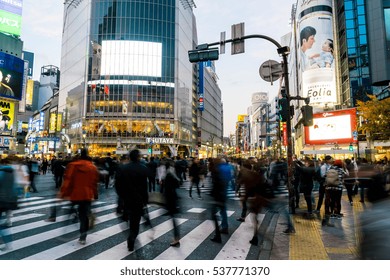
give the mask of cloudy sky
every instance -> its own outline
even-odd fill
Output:
[[[194,11],[197,21],[198,36],[199,44],[219,41],[221,32],[226,31],[226,39],[231,39],[231,25],[245,22],[245,35],[258,34],[268,36],[280,42],[280,38],[291,30],[289,24],[292,4],[297,0],[194,0],[196,7]],[[245,42],[245,54],[230,55],[230,45],[226,45],[226,53],[222,54],[216,64],[216,71],[219,79],[218,83],[222,91],[222,97],[224,105],[224,136],[234,132],[237,115],[246,113],[251,100],[251,95],[255,92],[268,92],[271,98],[275,97],[279,82],[275,82],[273,86],[269,83],[262,80],[259,74],[259,68],[262,63],[270,59],[281,61],[274,45],[266,40],[256,39],[250,39]],[[21,38],[24,42],[24,49],[35,53],[34,79],[39,79],[40,68],[45,65],[54,65],[60,67],[63,0],[23,0],[23,17]]]

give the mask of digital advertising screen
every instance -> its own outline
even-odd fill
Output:
[[[9,98],[19,100],[21,100],[22,94],[23,83],[24,69],[24,61],[17,57],[1,52],[0,53],[0,97]]]
[[[20,36],[21,32],[22,9],[22,0],[0,0],[0,32],[2,32],[18,36]]]
[[[330,111],[319,113],[313,115],[313,126],[305,127],[305,144],[312,145],[331,144],[338,143],[336,144],[356,143],[356,140],[354,140],[353,133],[357,129],[356,118],[356,109],[348,109],[346,110]]]
[[[100,75],[125,75],[142,76],[161,77],[162,73],[162,43],[141,41],[117,40],[107,41],[102,41]]]

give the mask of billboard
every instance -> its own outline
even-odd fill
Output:
[[[357,141],[356,137],[354,137],[354,132],[355,134],[357,129],[356,116],[356,108],[350,109],[333,111],[329,111],[318,113],[313,115],[313,126],[305,127],[305,144],[310,145],[339,144],[343,144],[356,143]]]
[[[162,77],[162,43],[141,41],[117,40],[102,41],[101,56],[101,64],[100,75],[130,75],[141,76]]]
[[[20,36],[21,30],[22,8],[22,0],[0,0],[0,32],[11,34],[18,36]]]
[[[299,16],[297,23],[298,29],[298,48],[299,74],[302,87],[302,97],[310,97],[310,103],[324,108],[325,104],[337,103],[335,64],[333,52],[333,17],[332,0],[316,0],[310,1],[300,0],[297,13]]]
[[[15,111],[15,104],[16,103],[5,100],[1,100],[0,98],[0,135],[10,135],[12,131],[14,121]]]
[[[19,100],[21,100],[23,84],[24,68],[24,61],[17,57],[1,52],[0,53],[0,97],[4,97]]]
[[[34,53],[26,51],[23,51],[23,56],[24,60],[28,62],[28,77],[32,78],[33,76],[34,59]]]

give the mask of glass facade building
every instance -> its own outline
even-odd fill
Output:
[[[161,155],[167,154],[185,156],[189,154],[195,140],[196,120],[193,116],[193,66],[188,60],[187,51],[193,48],[194,19],[192,9],[193,1],[158,0],[85,0],[71,1],[67,0],[65,4],[62,48],[59,111],[64,112],[64,121],[67,134],[71,140],[72,151],[86,145],[92,155],[101,155],[107,153],[126,151],[136,147],[150,154]]]
[[[380,98],[386,98],[383,94],[383,82],[388,83],[383,78],[379,83],[375,81],[375,72],[381,73],[382,77],[385,75],[389,76],[390,72],[382,66],[380,71],[376,70],[379,61],[388,63],[390,57],[384,50],[387,44],[383,42],[378,42],[378,38],[385,38],[379,28],[370,28],[370,25],[377,23],[381,26],[386,26],[386,22],[379,19],[382,18],[386,19],[386,9],[382,8],[378,9],[378,4],[390,6],[390,1],[342,0],[344,1],[335,1],[336,5],[337,18],[336,25],[338,32],[340,67],[341,99],[341,104],[351,107],[356,107],[356,100],[368,100],[367,94],[374,94]],[[372,8],[369,8],[370,4]]]

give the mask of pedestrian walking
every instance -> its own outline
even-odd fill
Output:
[[[213,202],[211,208],[211,214],[214,221],[215,227],[215,232],[214,237],[210,240],[217,243],[222,243],[221,234],[228,234],[228,224],[226,208],[227,192],[227,185],[231,178],[231,169],[225,159],[214,158],[210,163],[210,168],[212,180],[212,188],[211,195],[213,198]],[[217,216],[218,210],[221,218],[221,227],[219,227],[218,218]]]
[[[116,173],[115,185],[118,195],[123,199],[124,205],[124,211],[128,212],[130,231],[127,241],[127,247],[129,251],[134,251],[134,245],[140,229],[140,221],[148,202],[148,184],[149,170],[145,165],[141,163],[141,157],[139,149],[134,149],[129,153],[130,162],[119,166]]]
[[[313,213],[312,197],[312,193],[314,185],[314,181],[316,172],[314,164],[314,160],[306,159],[303,165],[300,161],[295,161],[295,168],[299,170],[299,189],[304,195],[305,200],[307,205],[307,217],[311,218]]]
[[[198,197],[198,199],[202,199],[200,190],[199,186],[200,180],[200,170],[199,160],[198,158],[194,158],[190,167],[189,168],[190,186],[189,193],[189,197],[192,198],[192,190],[193,186],[195,186],[197,191]]]
[[[178,197],[176,191],[180,186],[180,180],[175,172],[174,163],[172,160],[167,160],[165,164],[166,168],[165,186],[165,203],[168,213],[171,217],[173,225],[173,229],[174,237],[173,241],[170,244],[170,246],[179,247],[180,245],[180,234],[179,229],[176,222],[175,217],[178,211]]]
[[[61,155],[57,158],[59,159],[54,159],[54,161],[52,163],[52,170],[54,177],[55,184],[55,188],[58,189],[61,187],[63,179],[64,172],[65,170],[65,165],[62,157]]]
[[[78,214],[80,225],[80,234],[79,243],[82,245],[86,244],[87,233],[90,227],[91,211],[91,203],[98,198],[98,189],[99,175],[98,170],[93,163],[91,158],[89,157],[86,149],[82,149],[79,158],[77,158],[73,161],[67,164],[65,171],[63,183],[60,190],[59,197],[63,199],[70,200],[72,204],[78,206]]]
[[[147,164],[148,169],[149,167],[150,172],[150,176],[148,179],[149,188],[149,192],[155,192],[156,188],[156,181],[157,169],[158,165],[154,157],[152,156]]]
[[[34,157],[28,161],[29,173],[30,188],[32,192],[37,193],[38,191],[35,184],[35,177],[38,173],[39,175],[39,165],[38,160]]]
[[[47,172],[49,164],[48,160],[45,158],[44,158],[41,165],[42,174],[45,175]]]
[[[6,158],[1,160],[0,165],[0,218],[1,220],[2,214],[17,209],[17,199],[18,201],[17,191],[15,187],[15,173],[13,168],[9,159]],[[6,222],[0,224],[0,237],[4,243],[0,245],[0,251],[4,251],[9,249],[12,238],[11,232],[9,232],[8,228],[10,225]]]
[[[347,158],[344,162],[345,162],[345,167],[347,171],[348,169],[348,175],[345,176],[344,180],[345,188],[346,186],[348,200],[351,206],[353,205],[353,190],[356,184],[357,184],[356,175],[356,167],[354,163],[353,163],[351,159]]]

